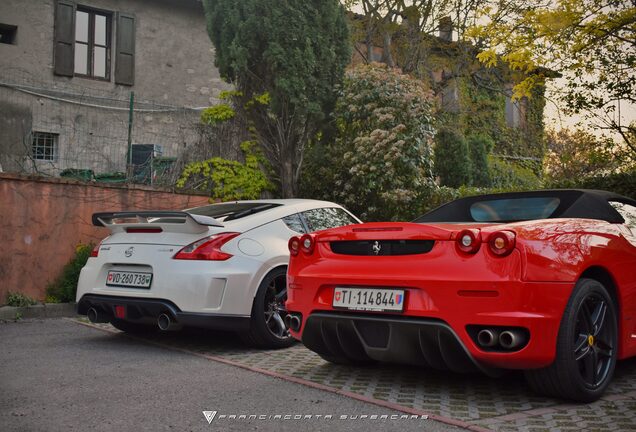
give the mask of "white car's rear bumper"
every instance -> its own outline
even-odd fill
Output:
[[[225,261],[176,260],[172,258],[175,252],[171,246],[143,245],[136,245],[133,257],[125,258],[124,250],[130,245],[107,245],[107,248],[102,247],[97,258],[90,258],[80,274],[76,299],[79,305],[85,295],[135,299],[164,300],[171,303],[182,313],[187,313],[245,317],[251,314],[252,301],[255,295],[255,288],[260,281],[253,280],[263,274],[263,262],[241,256],[234,256]],[[150,288],[131,288],[107,286],[106,282],[109,270],[153,273]],[[165,249],[166,253],[158,253],[158,249]]]

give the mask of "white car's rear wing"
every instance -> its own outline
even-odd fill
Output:
[[[193,214],[185,212],[165,211],[127,211],[123,212],[108,212],[96,213],[92,215],[92,225],[106,227],[113,233],[122,232],[130,232],[131,229],[140,232],[146,231],[150,232],[154,229],[159,229],[166,232],[193,233],[191,234],[208,232],[208,227],[225,227],[222,223],[212,217]]]

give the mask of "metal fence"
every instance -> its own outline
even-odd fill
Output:
[[[120,89],[114,91],[105,84],[101,90],[98,83],[90,87],[83,87],[69,81],[39,81],[26,74],[3,71],[0,81],[0,169],[9,172],[68,177],[90,181],[129,182],[168,186],[173,184],[185,161],[186,150],[201,141],[201,134],[198,129],[200,108],[174,106],[166,103],[135,98],[133,93]]]

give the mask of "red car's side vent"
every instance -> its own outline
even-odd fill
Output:
[[[329,243],[333,253],[345,255],[372,256],[408,255],[423,254],[431,251],[435,242],[431,240],[361,240],[359,241],[333,241]]]

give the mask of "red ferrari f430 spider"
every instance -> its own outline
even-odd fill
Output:
[[[481,371],[494,376],[507,369],[523,369],[530,387],[543,394],[586,402],[599,399],[611,380],[617,360],[636,355],[636,201],[609,192],[582,190],[555,190],[477,196],[460,199],[435,209],[411,223],[371,223],[347,226],[292,238],[289,242],[291,257],[288,272],[287,322],[293,336],[329,362],[351,364],[377,362],[403,363],[459,372]]]

